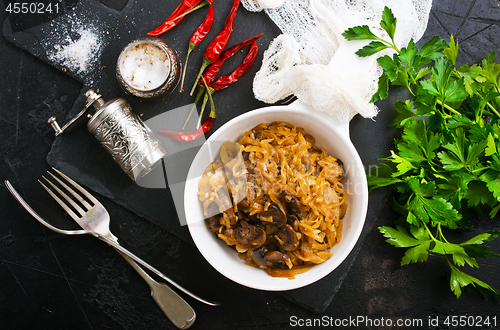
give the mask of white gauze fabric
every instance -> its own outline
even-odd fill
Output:
[[[330,114],[342,123],[348,122],[357,112],[367,118],[373,118],[379,111],[374,104],[369,102],[377,87],[378,78],[383,72],[374,60],[369,70],[360,71],[354,68],[340,72],[333,67],[328,65],[344,39],[341,34],[348,28],[360,25],[368,25],[374,33],[382,37],[389,38],[379,25],[384,6],[389,6],[398,20],[395,41],[398,47],[407,44],[412,37],[415,42],[421,38],[427,26],[432,0],[241,0],[244,7],[250,11],[264,10],[280,29],[283,33],[274,39],[264,53],[262,66],[254,78],[253,89],[256,98],[267,103],[274,103],[293,95],[303,102],[310,105],[316,110]],[[376,55],[377,57],[388,53],[382,52]]]

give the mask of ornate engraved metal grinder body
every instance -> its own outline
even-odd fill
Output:
[[[119,98],[104,102],[101,95],[97,94],[92,90],[88,90],[85,95],[87,98],[87,104],[83,110],[61,128],[57,122],[56,117],[51,117],[47,122],[53,127],[56,136],[60,135],[64,130],[86,112],[86,110],[92,106],[96,112],[92,115],[88,115],[90,119],[87,124],[87,128],[108,152],[122,169],[126,173],[135,181],[136,181],[148,174],[154,167],[160,163],[163,157],[168,153],[159,140],[153,133],[132,110],[128,102],[124,98]]]

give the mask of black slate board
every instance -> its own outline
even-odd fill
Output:
[[[105,1],[82,0],[65,2],[64,10],[57,17],[50,17],[23,25],[16,15],[10,15],[4,24],[4,35],[11,42],[68,74],[83,84],[81,95],[67,115],[66,122],[85,106],[84,93],[91,87],[107,100],[117,97],[123,97],[131,103],[132,107],[145,121],[167,111],[191,104],[194,100],[185,92],[180,94],[178,89],[164,99],[154,102],[145,102],[126,95],[120,88],[115,77],[116,60],[121,49],[132,40],[144,36],[164,20],[177,5],[177,1],[162,2],[156,1],[135,1],[116,3],[114,8],[107,7]],[[186,227],[180,225],[172,197],[169,189],[149,189],[140,187],[127,177],[87,131],[85,119],[81,119],[67,131],[56,139],[47,158],[49,164],[61,170],[84,185],[187,241],[192,242]],[[213,131],[232,118],[250,110],[267,106],[253,97],[252,82],[254,74],[260,67],[262,52],[273,38],[280,33],[272,21],[263,13],[249,13],[240,5],[234,31],[229,41],[229,46],[257,34],[265,33],[258,43],[261,49],[255,65],[236,85],[217,93],[214,98],[217,110],[217,119]],[[388,204],[386,191],[381,190],[371,194],[365,228],[357,245],[345,262],[335,271],[316,283],[300,289],[279,293],[288,299],[316,313],[321,313],[329,304],[340,287],[366,235],[372,228],[384,205]],[[92,67],[81,71],[69,69],[49,56],[57,40],[54,36],[61,32],[72,31],[72,22],[75,18],[96,28],[101,39],[100,55],[91,63]],[[385,154],[390,144],[392,132],[379,133],[372,121],[356,117],[351,123],[351,137],[366,167],[377,162],[373,155]],[[176,28],[161,36],[177,50],[181,59],[185,58],[188,38],[205,16],[204,10],[200,10],[183,20]],[[214,3],[215,19],[212,29],[207,38],[191,56],[186,77],[194,77],[200,65],[203,52],[208,43],[220,30],[231,5],[230,1]],[[186,172],[197,151],[196,147],[183,152],[183,164],[179,164],[174,157],[165,159],[164,167],[182,168]],[[389,123],[389,111],[384,111],[376,118],[379,123]],[[228,62],[227,72],[232,71],[245,54]],[[184,118],[175,118],[166,129],[177,129]],[[383,109],[388,107],[384,104],[393,104],[393,99],[379,105]],[[187,78],[188,86],[194,82]]]

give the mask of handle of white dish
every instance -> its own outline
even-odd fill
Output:
[[[327,67],[329,70],[334,71],[338,75],[347,79],[355,73],[361,73],[365,72],[368,73],[376,59],[374,56],[364,57],[360,57],[354,53],[369,42],[361,40],[357,41],[350,41],[344,40],[339,47]],[[335,118],[324,113],[320,112],[316,112],[316,113],[332,123],[339,128],[342,133],[349,139],[349,122],[345,123],[340,123],[335,120]],[[312,107],[298,100],[292,103],[294,107],[312,111]]]

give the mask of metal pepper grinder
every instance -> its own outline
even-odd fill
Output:
[[[60,135],[68,127],[80,117],[92,106],[96,110],[93,115],[87,115],[90,119],[87,124],[88,129],[121,167],[134,181],[136,181],[148,174],[155,166],[159,164],[167,152],[165,148],[154,134],[132,110],[128,102],[122,98],[113,99],[105,103],[101,96],[92,90],[88,90],[85,94],[87,98],[86,106],[72,119],[61,128],[58,123],[56,117],[51,117],[48,122],[54,130],[56,136]]]

